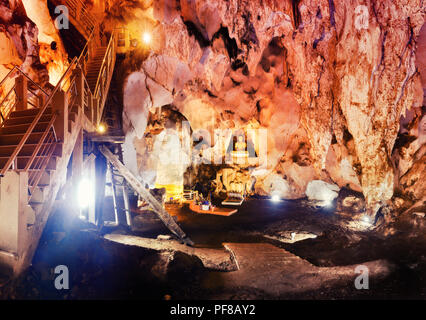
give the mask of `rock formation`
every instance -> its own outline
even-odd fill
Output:
[[[18,66],[36,82],[43,86],[45,86],[49,80],[49,75],[45,63],[52,63],[46,60],[46,55],[42,56],[46,50],[40,50],[40,45],[38,37],[40,28],[47,30],[49,24],[53,24],[53,22],[48,14],[46,2],[40,1],[25,1],[25,5],[21,0],[11,0],[0,2],[0,35],[1,43],[0,58],[0,77],[3,78],[13,66]],[[56,64],[62,65],[67,62],[65,56],[60,56],[57,60]],[[56,35],[56,41],[60,41],[55,29],[50,33]],[[38,21],[32,21],[30,17],[38,17]],[[46,46],[51,44],[42,43],[42,47]],[[28,8],[31,15],[27,14]],[[43,64],[41,59],[44,59]]]
[[[350,2],[322,1],[269,1],[263,2],[236,0],[224,2],[190,1],[155,1],[152,18],[155,22],[152,31],[158,42],[142,65],[141,72],[147,77],[145,94],[140,93],[143,103],[136,106],[125,104],[126,112],[133,112],[133,108],[152,109],[171,102],[188,119],[193,129],[246,128],[254,123],[258,127],[268,129],[268,171],[275,175],[278,159],[282,160],[278,175],[291,186],[301,173],[291,177],[291,168],[298,166],[297,153],[302,140],[309,148],[308,166],[314,169],[307,180],[329,178],[340,186],[347,186],[364,194],[371,213],[375,213],[383,201],[390,199],[394,193],[396,168],[391,154],[400,129],[400,118],[414,112],[413,121],[419,121],[423,97],[419,72],[416,66],[416,54],[417,38],[424,21],[424,6],[421,1],[354,1]],[[140,136],[145,130],[136,118],[130,119]],[[303,181],[297,196],[303,196],[308,181]],[[124,87],[125,93],[133,89],[128,82]],[[415,152],[419,147],[418,143],[410,152]]]
[[[143,177],[148,171],[155,175],[155,164],[135,164],[146,152],[147,144],[142,141],[146,136],[149,116],[165,105],[171,106],[187,120],[195,136],[202,137],[203,153],[212,159],[225,152],[231,138],[227,133],[214,133],[219,129],[243,130],[249,138],[247,131],[265,129],[268,135],[261,138],[257,133],[251,137],[257,155],[267,149],[267,161],[248,171],[255,181],[253,188],[256,193],[268,195],[275,190],[284,198],[304,198],[309,181],[319,180],[364,193],[369,213],[373,215],[397,190],[410,193],[415,202],[425,196],[420,182],[424,176],[425,121],[421,72],[424,72],[424,36],[419,37],[426,13],[423,0],[363,0],[343,1],[327,0],[207,1],[203,0],[111,1],[106,6],[107,27],[116,23],[126,26],[139,44],[122,64],[127,76],[123,84],[124,98],[123,118],[127,135],[125,160]],[[37,53],[36,26],[27,18],[21,1],[10,1],[1,5],[0,20],[2,33],[14,46],[15,58],[2,65],[16,64],[19,58],[26,70],[42,68]],[[150,33],[152,41],[145,45],[141,39],[144,33]],[[37,5],[34,0],[26,2],[26,7]],[[49,28],[43,28],[44,33],[49,34]],[[37,24],[43,20],[33,18]],[[426,75],[422,74],[424,87]]]

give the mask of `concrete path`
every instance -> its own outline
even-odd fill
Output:
[[[224,243],[225,248],[231,252],[237,265],[238,270],[234,272],[222,273],[220,275],[226,287],[242,287],[258,289],[275,296],[279,296],[286,293],[298,293],[310,290],[315,290],[325,286],[344,284],[354,286],[354,279],[361,274],[354,272],[357,265],[338,267],[317,267],[305,260],[283,249],[274,246],[268,243]],[[369,278],[384,277],[390,273],[391,267],[386,261],[380,260],[364,263],[363,264],[369,268]]]

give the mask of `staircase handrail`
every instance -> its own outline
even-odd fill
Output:
[[[90,46],[92,45],[92,41],[94,41],[95,31],[96,30],[93,30],[88,39],[79,57],[78,58],[78,63],[84,68],[86,63],[87,63],[90,58]]]
[[[35,82],[25,73],[17,66],[14,66],[10,71],[3,79],[0,83],[0,87],[2,87],[7,78],[11,77],[12,73],[16,70],[22,75],[25,77],[35,86],[41,91],[45,94],[48,95],[48,94],[40,85]]]
[[[6,81],[10,79],[11,80],[15,78],[20,75],[24,76],[32,86],[36,87],[43,94],[44,94],[47,98],[48,94],[40,85],[35,82],[17,66],[14,66],[2,80],[0,83],[0,88],[4,88]],[[0,103],[0,115],[2,119],[2,123],[5,120],[10,112],[13,111],[13,107],[9,108],[8,108],[6,113],[4,113],[3,106],[6,101],[10,96],[16,87],[16,83],[14,83],[9,90],[5,95]],[[8,89],[4,90],[5,91]]]
[[[0,84],[3,84],[6,78],[11,76],[14,70],[18,70],[22,74],[46,95],[47,98],[25,133],[23,137],[6,163],[0,172],[0,176],[3,176],[15,161],[39,121],[49,105],[51,104],[53,98],[58,91],[63,88],[64,84],[69,80],[70,73],[78,67],[84,68],[85,63],[87,63],[86,59],[90,59],[90,47],[96,39],[96,29],[92,31],[92,32],[80,56],[73,59],[69,66],[51,93],[47,94],[44,90],[17,67],[11,70],[6,77]],[[116,42],[115,31],[113,31],[110,38],[102,63],[98,76],[94,94],[91,92],[89,86],[88,88],[91,94],[99,98],[100,103],[97,105],[103,107],[106,100],[106,96],[104,93],[102,97],[98,97],[100,89],[104,89],[100,82],[103,71],[107,66],[107,82],[110,82],[110,78],[112,77],[112,70],[115,60],[115,46]],[[29,162],[25,170],[27,170],[32,165]],[[43,144],[42,140],[37,144]],[[41,148],[37,146],[36,150]],[[50,131],[50,128],[45,129]],[[35,158],[33,154],[32,159]]]
[[[0,176],[3,176],[10,167],[17,157],[21,151],[26,142],[44,113],[51,102],[53,98],[60,88],[61,89],[70,72],[74,70],[77,65],[77,58],[74,58],[70,65],[59,81],[42,106],[34,119],[21,140],[8,160],[5,165],[0,172]],[[44,142],[40,141],[39,144]]]
[[[116,34],[115,29],[111,34],[109,41],[99,72],[94,91],[94,96],[99,98],[99,90],[104,89],[101,80],[104,69],[106,68],[107,72],[106,76],[107,80],[106,79],[107,83],[110,83],[112,77],[113,69],[115,64],[116,52]],[[105,92],[101,92],[104,94],[100,98],[101,100],[99,106],[103,107],[107,98]]]

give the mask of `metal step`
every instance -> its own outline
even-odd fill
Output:
[[[18,145],[21,141],[24,136],[24,134],[20,133],[22,134],[10,134],[0,135],[0,145]],[[26,142],[26,143],[31,144],[38,144],[43,135],[42,131],[37,133],[31,133]]]
[[[33,226],[35,223],[36,217],[36,213],[34,209],[30,205],[26,205],[24,209],[24,211],[27,223],[27,228]]]
[[[27,156],[18,156],[17,159],[17,170],[24,170],[29,161],[31,157]],[[37,164],[42,164],[49,157],[43,156],[45,157],[36,156],[38,157],[35,157],[30,169],[35,169]],[[51,170],[55,170],[56,168],[56,157],[52,156],[49,160],[48,165],[47,163],[47,168]],[[9,159],[9,157],[0,157],[0,168],[3,168]]]
[[[32,192],[30,201],[30,205],[35,204],[42,204],[48,195],[49,191],[48,188],[43,188],[35,187]]]
[[[25,117],[32,116],[36,116],[40,110],[41,109],[26,109],[28,110],[16,111],[11,112],[10,116],[9,116],[10,118]],[[48,107],[50,108],[46,108],[44,115],[47,114],[51,114],[52,112],[52,108]]]
[[[7,157],[12,155],[12,154],[15,150],[17,146],[18,145],[0,145],[0,157]],[[25,144],[22,148],[19,154],[21,156],[31,156],[33,152],[37,146],[37,144]],[[63,148],[63,144],[61,143],[57,143],[53,155],[58,157],[62,156]]]
[[[24,124],[30,125],[33,121],[35,117],[35,115],[31,115],[33,116],[26,116],[11,118],[7,118],[4,123],[3,126],[4,127],[15,125],[19,125]],[[41,122],[47,122],[51,119],[51,115],[49,114],[44,114],[40,119]]]
[[[45,186],[50,185],[50,172],[54,170],[52,170],[46,169],[41,175],[39,182],[39,185]],[[40,173],[40,170],[31,170],[31,168],[28,172],[29,176],[30,175],[36,172]]]
[[[29,126],[28,124],[21,124],[17,125],[7,125],[2,128],[0,128],[0,134],[9,134],[26,133],[27,130]],[[35,126],[33,132],[44,132],[48,126],[49,122],[38,122]]]

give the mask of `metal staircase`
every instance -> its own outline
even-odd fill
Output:
[[[90,134],[96,130],[102,118],[115,66],[117,51],[117,32],[113,32],[108,38],[99,32],[97,24],[80,0],[50,0],[54,3],[68,5],[71,15],[71,21],[86,38],[87,42],[79,57],[72,60],[69,67],[55,87],[48,91],[43,89],[18,68],[14,67],[0,83],[0,272],[9,276],[17,276],[29,266],[59,190],[66,184],[68,166],[72,155],[73,176],[81,174],[81,170],[74,171],[74,167],[82,169],[84,165],[83,156],[83,131]],[[122,164],[119,158],[114,155],[99,141],[101,151],[119,174],[125,178],[128,184],[144,197],[168,228],[179,238],[189,244],[193,243],[158,202]],[[105,112],[107,120],[116,121],[118,116]],[[126,215],[127,224],[131,224],[130,217]]]
[[[0,105],[0,267],[12,275],[17,275],[29,265],[59,190],[66,182],[67,167],[77,142],[83,131],[90,132],[95,131],[102,115],[114,68],[116,47],[115,34],[111,35],[107,46],[101,46],[100,37],[95,27],[80,57],[74,59],[55,88],[48,92],[42,89],[17,67],[13,68],[7,76],[0,83],[0,90],[3,94]]]

